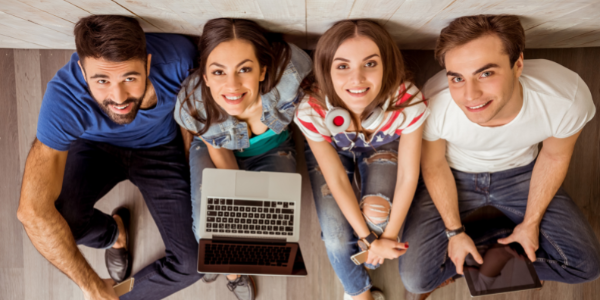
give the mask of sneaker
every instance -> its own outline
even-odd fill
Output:
[[[382,291],[376,290],[371,290],[371,294],[373,299],[376,300],[385,300],[385,296]],[[344,300],[353,300],[351,296],[348,294],[344,293]]]
[[[227,285],[228,289],[234,293],[238,300],[254,300],[256,296],[256,286],[254,282],[253,278],[247,275],[242,275],[233,281],[228,281]]]
[[[212,273],[208,273],[204,275],[201,280],[206,283],[210,283],[214,282],[218,278],[219,274]]]

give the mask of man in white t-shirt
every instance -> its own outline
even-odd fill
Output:
[[[403,240],[410,243],[410,250],[400,258],[400,272],[407,291],[425,296],[457,274],[462,274],[465,257],[470,253],[479,263],[483,262],[475,244],[519,242],[532,262],[541,280],[577,283],[593,280],[600,275],[600,243],[578,207],[560,187],[565,177],[575,143],[582,129],[594,116],[595,108],[589,89],[577,74],[558,64],[547,60],[523,60],[524,32],[517,16],[480,15],[458,18],[442,31],[436,47],[436,58],[445,69],[428,81],[422,91],[429,102],[431,113],[425,124],[421,166],[423,179],[420,183],[406,221]],[[514,230],[488,231],[485,236],[471,237],[465,233],[461,219],[482,206],[495,206],[516,224]],[[540,141],[544,147],[537,153]]]

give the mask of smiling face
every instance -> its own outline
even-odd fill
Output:
[[[115,62],[109,61],[99,58],[86,57],[84,61],[79,61],[79,65],[81,69],[89,88],[91,95],[112,121],[121,125],[130,123],[134,120],[146,93],[147,85],[147,76],[150,66],[151,58],[149,54],[147,64],[139,59],[133,59],[122,62]]]
[[[259,102],[259,84],[265,79],[266,67],[260,67],[253,45],[249,42],[244,40],[234,39],[234,40],[223,42],[213,49],[207,58],[205,74],[204,77],[206,85],[210,88],[211,94],[216,103],[230,115],[239,117],[244,115],[248,108],[254,107]]]
[[[450,92],[455,102],[463,111],[469,120],[482,126],[500,126],[509,122],[517,116],[522,106],[522,100],[521,87],[518,79],[521,74],[523,66],[523,58],[522,54],[515,64],[511,67],[509,56],[505,51],[501,40],[495,35],[485,35],[466,44],[453,48],[445,53],[445,63]]]
[[[355,115],[360,115],[367,106],[374,100],[381,90],[383,74],[383,66],[380,51],[377,45],[369,38],[362,36],[357,36],[346,40],[339,46],[335,54],[331,68],[331,77],[335,92],[340,98]]]

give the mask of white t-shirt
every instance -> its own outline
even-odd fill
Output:
[[[448,86],[446,71],[442,70],[426,82],[423,92],[429,103],[431,115],[426,121],[423,138],[429,141],[444,139],[447,145],[446,157],[450,167],[460,171],[473,173],[501,171],[527,165],[538,156],[538,143],[550,137],[566,138],[580,131],[594,116],[595,108],[589,88],[576,73],[552,61],[538,59],[534,60],[525,60],[522,74],[519,80],[523,88],[523,105],[517,117],[508,124],[497,127],[484,127],[471,122],[452,98]]]

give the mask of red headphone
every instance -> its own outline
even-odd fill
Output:
[[[325,125],[330,132],[334,135],[345,131],[349,128],[351,120],[350,113],[344,109],[339,107],[333,107],[330,103],[327,97],[325,99],[328,111],[325,117]],[[361,122],[362,128],[369,130],[374,130],[379,126],[385,115],[385,111],[389,105],[390,101],[389,97],[382,107],[376,107],[366,119]]]

